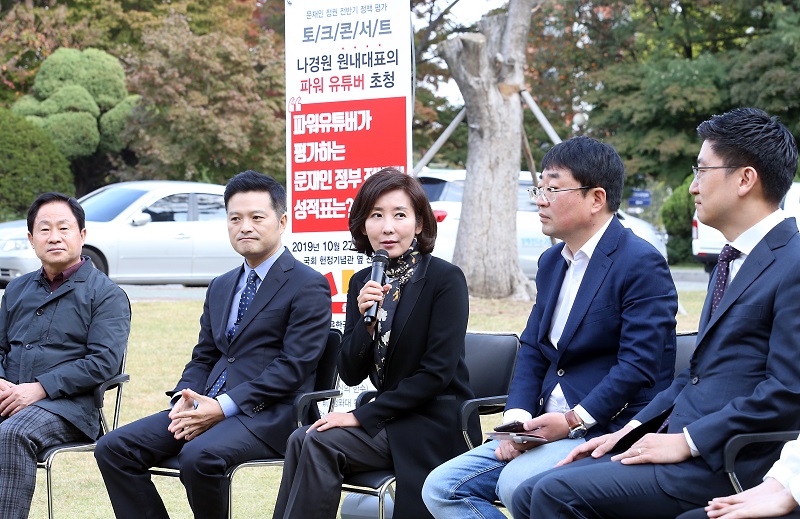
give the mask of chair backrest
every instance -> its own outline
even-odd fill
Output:
[[[324,351],[317,365],[314,391],[322,391],[335,389],[338,381],[337,358],[341,343],[342,337],[342,331],[332,328],[329,332]],[[303,423],[310,424],[319,419],[321,415],[317,404],[310,404],[306,412],[302,412],[300,416],[304,417]],[[333,401],[329,404],[332,405]]]
[[[470,386],[477,398],[507,394],[513,373],[517,354],[519,347],[519,340],[517,335],[512,333],[478,333],[468,332],[465,337],[465,359],[469,374]]]
[[[336,362],[342,338],[342,333],[339,329],[332,328],[329,333],[325,348],[322,356],[319,361],[316,371],[316,377],[314,390],[318,391],[336,388],[338,372]]]
[[[691,358],[695,349],[697,337],[697,332],[681,332],[677,334],[676,341],[676,352],[675,371],[674,376],[677,376],[690,365]]]

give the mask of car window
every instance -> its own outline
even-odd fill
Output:
[[[143,212],[150,214],[153,222],[183,222],[188,221],[189,209],[189,193],[182,193],[165,197],[152,204],[143,210]]]
[[[458,202],[462,202],[464,186],[464,181],[459,180],[457,181],[446,182],[442,189],[439,200],[443,201]]]
[[[211,194],[199,193],[196,195],[197,199],[197,207],[198,215],[197,219],[201,221],[207,221],[226,220],[226,213],[223,195],[217,195]]]
[[[142,196],[146,191],[142,190],[119,187],[112,186],[112,187],[84,197],[80,201],[85,213],[85,217],[87,221],[100,222],[108,222],[112,220],[116,217],[136,200]]]
[[[444,187],[447,182],[444,180],[425,177],[418,178],[428,199],[431,202],[440,200],[441,193]]]

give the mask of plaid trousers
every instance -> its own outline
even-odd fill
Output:
[[[35,488],[37,464],[37,454],[48,447],[66,442],[87,440],[87,436],[64,418],[31,404],[11,417],[0,417],[0,519],[27,519]]]

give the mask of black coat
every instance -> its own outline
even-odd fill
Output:
[[[468,385],[468,373],[464,360],[465,336],[469,312],[468,291],[464,275],[458,267],[429,255],[422,255],[412,279],[403,287],[393,321],[383,387],[374,400],[353,411],[362,426],[372,437],[385,427],[398,481],[394,514],[395,519],[430,517],[421,497],[421,488],[429,472],[440,464],[465,451],[467,447],[457,422],[457,410],[463,401],[474,396]],[[357,296],[371,274],[369,268],[356,273],[350,281],[344,337],[338,363],[342,380],[349,385],[359,384],[374,370],[373,353],[375,346],[358,311]],[[476,416],[469,429],[474,443],[479,443],[480,427]]]

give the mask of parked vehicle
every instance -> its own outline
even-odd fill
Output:
[[[136,181],[107,185],[79,199],[86,214],[86,238],[82,254],[90,257],[94,265],[117,283],[146,284],[179,283],[194,285],[205,285],[216,276],[241,264],[242,258],[232,249],[228,237],[223,195],[225,186],[192,182],[162,181]],[[15,278],[39,268],[41,264],[28,242],[26,221],[19,220],[0,224],[0,282],[4,285]]]
[[[728,242],[721,232],[700,222],[695,211],[692,223],[692,252],[695,260],[703,264],[705,271],[710,273],[718,261],[719,254],[723,246]],[[785,210],[788,216],[793,216],[798,219],[798,225],[800,229],[800,182],[794,182],[781,204],[781,208]]]
[[[462,170],[425,169],[417,175],[424,188],[439,221],[436,244],[433,255],[452,262],[461,209],[461,203],[466,172]],[[530,198],[527,189],[533,186],[533,178],[530,172],[524,171],[519,174],[517,223],[517,244],[520,264],[523,271],[529,278],[535,278],[539,255],[552,245],[551,238],[542,232],[536,202]],[[667,255],[666,247],[655,228],[647,222],[619,210],[617,215],[621,223],[639,236],[651,243],[666,259]]]

